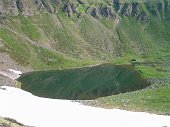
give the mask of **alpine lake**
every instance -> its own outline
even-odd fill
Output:
[[[103,65],[98,65],[96,66],[79,68],[71,69],[56,70],[38,71],[30,72],[22,74],[21,78],[16,79],[22,84],[21,87],[22,89],[32,93],[33,94],[42,97],[59,99],[80,100],[88,100],[95,99],[101,97],[109,96],[121,93],[124,93],[137,90],[142,89],[150,85],[147,81],[147,79],[142,78],[141,73],[133,68],[132,66],[124,65],[102,64]]]

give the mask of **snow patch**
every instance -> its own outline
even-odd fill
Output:
[[[57,127],[57,126],[62,127],[91,127],[93,126],[98,127],[114,127],[112,126],[119,127],[164,127],[162,126],[170,127],[170,116],[157,115],[141,112],[133,112],[117,109],[105,109],[87,106],[82,105],[76,102],[72,102],[69,100],[65,100],[53,99],[43,98],[35,96],[30,93],[17,88],[10,87],[6,86],[2,86],[0,90],[0,116],[12,118],[26,125],[34,126],[39,127],[46,127],[50,126]]]
[[[20,71],[18,71],[11,69],[8,70],[16,74],[21,75],[23,73]]]
[[[0,74],[6,77],[10,78],[14,80],[18,78],[23,74],[21,73],[23,72],[12,69],[6,69],[8,70],[4,70],[0,71]]]

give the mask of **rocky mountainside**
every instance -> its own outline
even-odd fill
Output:
[[[94,1],[86,0],[88,1],[82,0],[74,0],[76,1],[68,0],[1,0],[0,3],[0,12],[1,16],[9,15],[12,16],[17,16],[21,14],[21,15],[26,16],[33,16],[37,14],[40,11],[47,13],[47,12],[56,15],[59,11],[60,9],[64,12],[70,17],[74,15],[80,17],[85,13],[90,15],[98,19],[101,19],[102,17],[113,18],[124,15],[127,16],[131,16],[135,17],[139,20],[141,21],[145,21],[150,18],[149,17],[150,14],[156,16],[161,15],[162,18],[167,19],[169,18],[168,11],[169,13],[170,5],[169,0],[148,1],[134,0],[135,1],[121,0],[92,0]]]
[[[138,67],[142,71],[151,70],[146,73],[150,76],[156,75],[157,71],[166,72],[169,70],[170,46],[170,1],[168,0],[147,1],[139,0],[61,0],[0,0],[0,53],[7,56],[0,60],[0,66],[4,68],[16,68],[24,71],[35,70],[60,69],[101,63],[106,62],[111,62],[117,64],[125,64],[133,62],[140,63]],[[14,62],[13,67],[9,64],[11,59]],[[142,68],[147,65],[147,70]]]

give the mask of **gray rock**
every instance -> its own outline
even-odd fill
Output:
[[[44,7],[46,10],[47,11],[51,13],[54,13],[55,11],[55,10],[50,2],[46,0],[41,0],[42,4],[41,3],[41,7]]]
[[[83,0],[78,0],[76,1],[80,4],[84,4]]]
[[[4,46],[3,41],[0,37],[0,48],[3,48]]]
[[[121,8],[121,4],[119,0],[112,0],[113,5],[116,11],[116,12],[120,12]]]
[[[13,16],[17,16],[18,15],[18,11],[17,7],[16,0],[11,0],[11,6],[10,11]]]
[[[113,8],[111,6],[107,6],[101,9],[101,15],[109,18],[115,18],[116,16],[116,15]]]
[[[64,6],[63,11],[68,14],[69,18],[70,16],[71,18],[73,13],[71,7],[69,3],[68,3]]]
[[[130,16],[132,13],[132,4],[130,3],[126,3],[124,6],[123,11],[122,9],[122,13],[126,16]]]
[[[32,11],[28,1],[24,0],[22,1],[20,0],[15,3],[17,3],[17,7],[20,12],[25,16],[33,16],[34,15]]]
[[[3,12],[3,1],[0,1],[0,16]]]
[[[63,10],[63,11],[69,15],[67,16],[71,18],[73,14],[78,14],[79,16],[79,13],[76,6],[72,3],[68,2],[67,2],[64,7]]]
[[[42,0],[33,0],[33,2],[36,8],[36,11],[42,10],[40,11],[46,11],[46,9],[41,1]]]
[[[101,19],[100,11],[96,8],[94,8],[91,14],[91,15],[97,19]]]
[[[139,15],[138,20],[141,22],[146,22],[150,19],[149,18],[146,12],[143,12]]]
[[[6,0],[1,0],[0,3],[0,16],[3,15],[3,16],[7,14],[13,16],[17,16],[18,15],[18,11],[16,3],[16,0],[10,0],[4,1]]]
[[[138,2],[132,2],[132,11],[131,15],[135,17],[137,17],[139,15],[141,8]]]

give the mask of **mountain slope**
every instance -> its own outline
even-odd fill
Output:
[[[170,9],[168,0],[153,2],[140,2],[122,1],[124,2],[116,1],[85,1],[81,0],[71,1],[62,0],[64,1],[32,0],[28,1],[24,0],[2,0],[0,6],[0,16],[1,26],[0,35],[2,46],[0,51],[4,53],[8,53],[17,63],[26,66],[30,66],[34,69],[43,69],[64,68],[72,66],[80,66],[90,64],[105,62],[115,62],[113,63],[122,62],[117,59],[128,59],[124,62],[128,62],[132,59],[139,59],[143,61],[147,59],[152,59],[156,60],[168,53],[165,59],[169,56],[169,31],[170,25],[169,20],[169,15]]]

